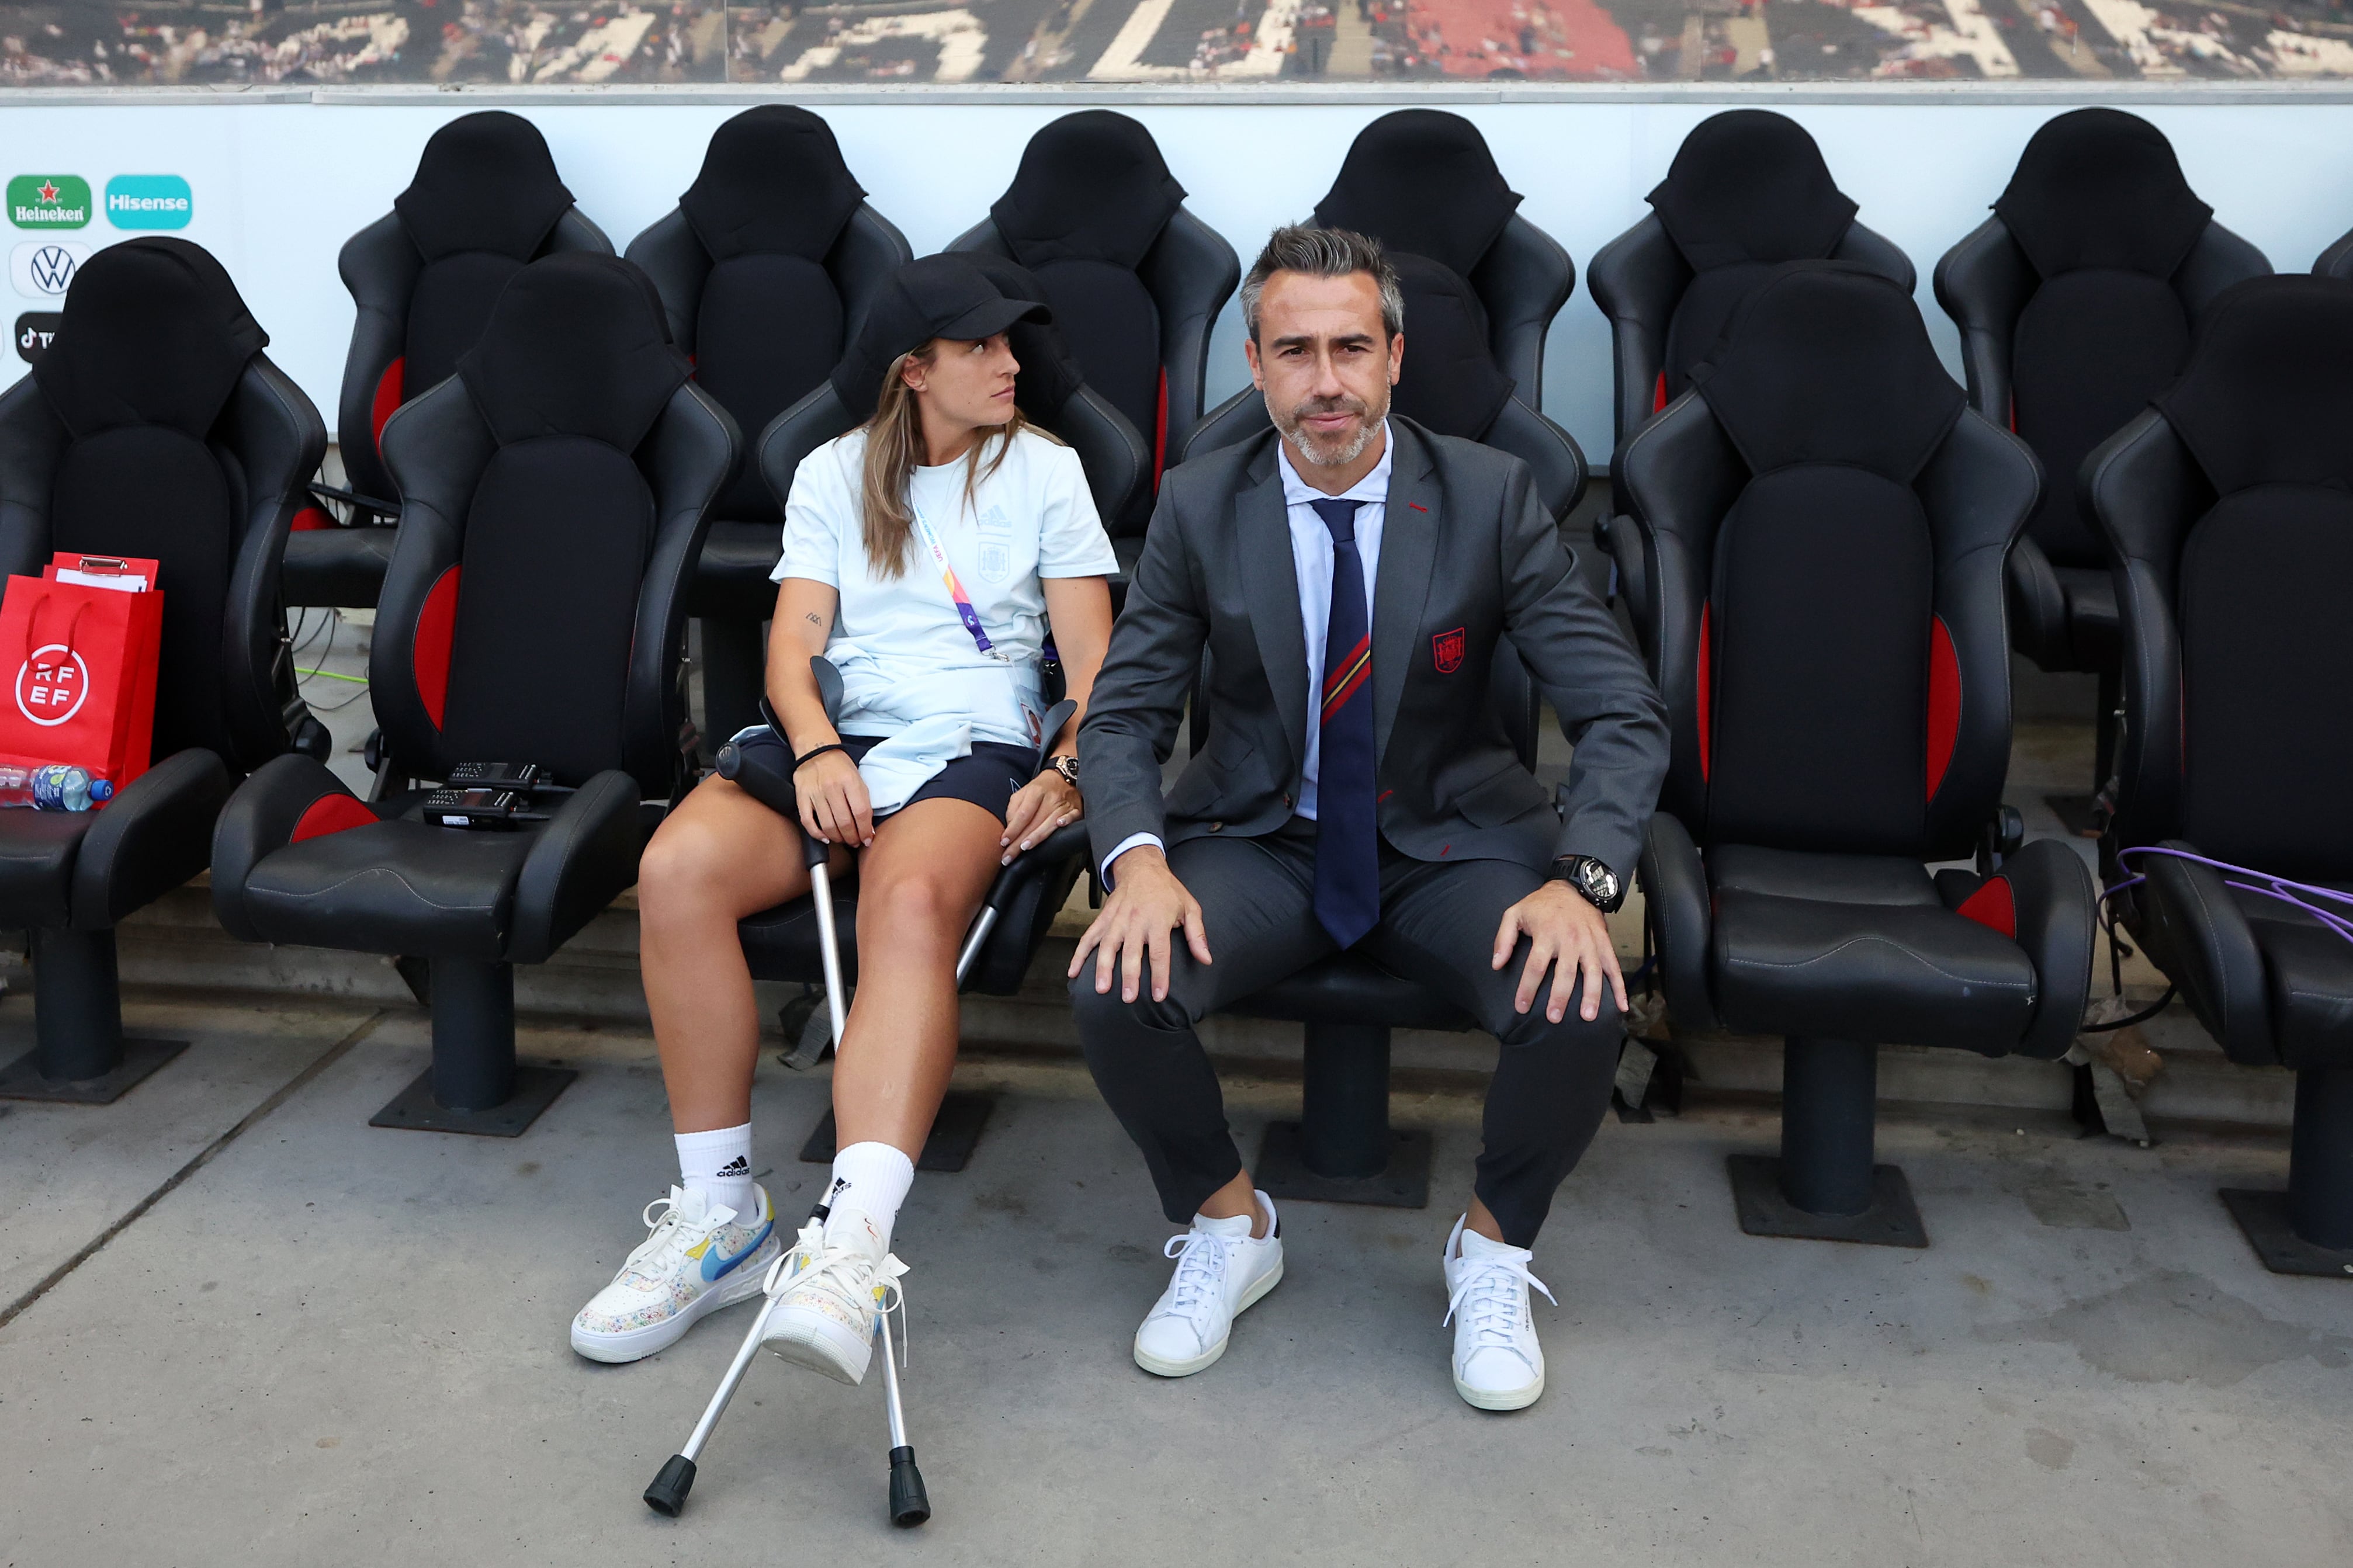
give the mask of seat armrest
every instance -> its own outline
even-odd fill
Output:
[[[268,941],[247,916],[244,901],[246,885],[259,860],[290,844],[308,814],[322,802],[340,797],[352,805],[340,808],[344,819],[338,826],[352,826],[376,815],[322,763],[299,753],[287,753],[267,763],[227,796],[211,832],[212,893],[215,913],[224,928],[243,942]],[[125,797],[147,781],[143,777]]]
[[[1018,992],[1030,961],[1091,852],[1087,825],[1082,821],[1065,825],[999,872],[984,903],[997,913],[997,923],[965,978],[965,990],[1006,996]]]
[[[563,802],[539,833],[518,874],[508,962],[541,963],[633,882],[645,836],[638,818],[638,784],[629,773],[614,768],[596,774]]]
[[[1672,1018],[1682,1027],[1702,1031],[1720,1029],[1707,981],[1712,930],[1712,902],[1700,854],[1683,824],[1663,809],[1651,817],[1639,867],[1662,985]]]
[[[1656,676],[1656,630],[1650,592],[1650,577],[1645,531],[1635,518],[1621,513],[1602,518],[1597,528],[1599,542],[1615,564],[1618,595],[1624,600],[1643,655]]]
[[[2279,1058],[2269,1012],[2263,957],[2248,921],[2216,868],[2168,856],[2137,856],[2133,865],[2147,875],[2143,938],[2153,960],[2180,989],[2190,1007],[2232,1060],[2250,1065],[2277,1065]],[[2193,847],[2181,840],[2168,840],[2163,847],[2195,854]]]
[[[2045,1060],[2064,1056],[2078,1034],[2090,993],[2096,932],[2094,889],[2089,871],[2070,846],[2055,839],[2033,841],[2010,856],[1989,881],[2008,882],[2014,921],[2013,938],[2033,962],[2038,978],[2036,1014],[2017,1048],[2019,1054]]]
[[[2048,670],[2066,670],[2073,666],[2065,595],[2044,551],[2022,531],[2014,541],[2005,562],[2005,580],[2013,646],[2039,668]]]
[[[71,900],[73,927],[84,931],[111,929],[124,916],[189,879],[206,867],[215,820],[230,796],[231,784],[225,763],[210,750],[192,748],[175,753],[134,780],[100,811],[84,837],[75,861]]]

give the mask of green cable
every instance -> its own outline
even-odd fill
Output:
[[[296,672],[299,676],[318,677],[364,685],[368,683],[366,678],[356,677],[314,668],[301,668],[298,667]]]

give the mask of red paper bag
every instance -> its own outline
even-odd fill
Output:
[[[149,767],[160,649],[163,596],[159,591],[132,592],[47,579],[10,576],[0,598],[0,669],[9,679],[8,700],[0,703],[0,751],[17,760],[70,763],[112,784],[118,793]]]

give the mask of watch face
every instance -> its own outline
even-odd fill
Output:
[[[1605,865],[1593,858],[1586,858],[1577,865],[1577,875],[1580,887],[1592,900],[1599,904],[1609,904],[1618,897],[1620,886],[1618,877]]]

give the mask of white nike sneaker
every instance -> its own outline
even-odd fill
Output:
[[[699,1317],[759,1294],[763,1272],[782,1250],[765,1193],[755,1187],[758,1214],[741,1224],[732,1207],[709,1205],[704,1193],[672,1187],[668,1197],[649,1204],[642,1215],[651,1233],[628,1257],[613,1279],[581,1310],[571,1325],[571,1346],[582,1356],[607,1363],[628,1363],[650,1355],[675,1342]]]
[[[1556,1301],[1550,1289],[1528,1271],[1533,1253],[1472,1233],[1459,1218],[1441,1258],[1449,1296],[1447,1321],[1454,1322],[1452,1362],[1454,1387],[1467,1404],[1493,1412],[1515,1410],[1533,1405],[1545,1390],[1545,1363],[1533,1321],[1530,1288]]]
[[[1163,1255],[1177,1259],[1172,1281],[1136,1331],[1133,1358],[1143,1370],[1168,1378],[1189,1376],[1213,1364],[1225,1353],[1233,1320],[1280,1284],[1285,1268],[1273,1204],[1263,1191],[1253,1194],[1268,1217],[1267,1236],[1253,1239],[1251,1216],[1211,1219],[1197,1215],[1189,1230],[1166,1241]]]
[[[877,1318],[904,1306],[899,1280],[909,1271],[904,1262],[881,1249],[880,1237],[870,1229],[860,1242],[827,1237],[824,1222],[812,1218],[799,1231],[793,1248],[770,1266],[765,1289],[782,1299],[769,1316],[762,1344],[781,1358],[855,1387],[861,1382],[870,1363]]]

